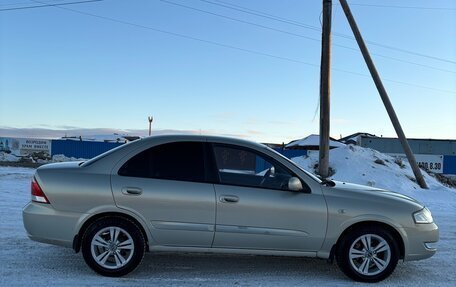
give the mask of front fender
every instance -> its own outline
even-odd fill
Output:
[[[373,223],[379,223],[387,225],[395,230],[399,234],[404,245],[404,249],[408,251],[408,242],[406,233],[404,228],[396,223],[395,221],[388,217],[380,215],[370,214],[365,214],[353,217],[350,217],[345,220],[329,220],[327,236],[326,237],[321,250],[317,252],[317,257],[324,258],[330,258],[331,250],[337,243],[342,234],[349,228],[357,224],[366,223],[372,224]]]

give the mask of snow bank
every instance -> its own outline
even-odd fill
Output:
[[[351,145],[347,146],[331,149],[329,158],[330,162],[330,167],[336,172],[331,178],[335,180],[367,185],[408,194],[414,190],[421,189],[415,180],[414,175],[408,161],[397,158],[384,154],[372,149]],[[293,161],[306,170],[315,173],[315,168],[318,163],[318,153],[311,153],[307,156],[304,156],[292,158]],[[444,186],[433,177],[424,171],[422,171],[430,190],[450,189]]]
[[[313,134],[299,140],[294,141],[286,145],[287,148],[299,146],[303,147],[314,146],[318,147],[320,139],[319,135],[318,135]],[[340,147],[345,146],[345,144],[334,140],[329,139],[329,146],[332,147]]]
[[[67,157],[62,154],[60,154],[52,156],[52,158],[46,157],[35,156],[35,154],[28,155],[24,156],[15,156],[15,155],[2,152],[0,152],[0,162],[13,162],[34,163],[43,164],[56,162],[79,161],[86,161],[87,159],[71,157]]]
[[[20,160],[22,158],[15,156],[15,155],[3,152],[0,152],[0,161],[7,162],[16,162]]]
[[[62,154],[56,154],[58,155],[53,155],[51,161],[48,162],[60,162],[77,161],[84,161],[88,160],[83,158],[67,157]]]

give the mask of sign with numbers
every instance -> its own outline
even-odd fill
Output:
[[[418,164],[422,169],[429,170],[430,172],[437,173],[443,173],[443,160],[444,156],[442,155],[417,154],[415,154],[415,157]],[[398,156],[402,158],[406,159],[406,156],[403,154],[393,154],[389,153],[389,155],[394,156]]]

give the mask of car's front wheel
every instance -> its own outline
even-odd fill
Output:
[[[85,262],[95,271],[102,275],[115,277],[124,275],[134,270],[142,260],[145,252],[145,241],[142,233],[135,223],[126,219],[118,217],[106,217],[98,220],[91,224],[84,234],[82,241],[82,251]]]
[[[355,230],[345,235],[341,240],[337,249],[336,258],[339,268],[349,277],[357,281],[366,282],[378,282],[388,277],[394,270],[397,264],[399,257],[399,250],[398,245],[391,234],[387,231],[383,229],[370,227]]]

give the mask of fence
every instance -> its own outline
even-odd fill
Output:
[[[61,154],[67,157],[82,158],[89,159],[109,150],[124,143],[98,142],[84,141],[62,140],[51,140],[51,155]],[[281,148],[276,148],[275,150],[283,155],[288,158],[303,156],[307,154],[307,150],[285,150]]]
[[[51,155],[63,154],[64,156],[69,157],[89,159],[94,157],[124,143],[99,142],[84,141],[62,140],[51,140]]]

